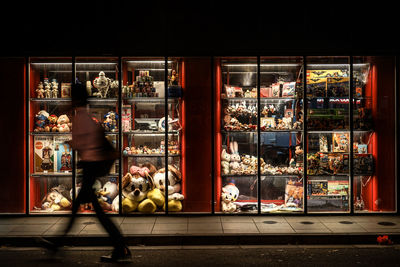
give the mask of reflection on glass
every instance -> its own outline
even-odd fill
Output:
[[[307,68],[307,125],[308,133],[307,140],[308,144],[307,163],[307,203],[309,212],[347,212],[350,210],[349,205],[350,197],[349,170],[350,142],[349,119],[349,89],[350,81],[348,57],[309,57]]]

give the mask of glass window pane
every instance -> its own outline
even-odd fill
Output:
[[[166,180],[165,169],[165,75],[165,58],[122,58],[122,95],[123,99],[122,114],[123,143],[122,184],[122,213],[164,213]],[[177,135],[179,136],[179,129],[173,129],[169,127],[171,141],[175,140]],[[168,105],[170,111],[179,102],[175,99],[168,99]],[[174,149],[175,154],[169,158],[170,164],[174,163],[175,156],[179,156],[178,144]],[[146,167],[151,178],[143,173]],[[171,142],[169,149],[174,147]]]
[[[349,170],[350,135],[349,126],[349,89],[350,81],[348,57],[307,57],[307,128],[308,132],[307,141],[307,198],[308,212],[349,212],[350,181]]]
[[[87,110],[94,120],[104,128],[106,137],[111,144],[118,150],[119,148],[119,140],[118,133],[120,128],[118,123],[120,114],[118,103],[118,92],[119,88],[118,79],[118,58],[114,57],[77,57],[75,62],[76,82],[84,84],[89,96],[88,101]],[[103,209],[108,213],[118,213],[119,207],[118,203],[119,201],[118,193],[119,185],[119,161],[117,158],[114,162],[108,174],[104,177],[99,177],[94,184],[97,193],[100,195],[99,202]],[[82,169],[77,169],[76,188],[78,194],[82,179]],[[94,208],[90,205],[81,205],[80,212],[85,213],[92,213]]]
[[[261,57],[260,68],[261,82],[260,86],[261,108],[260,120],[261,134],[260,140],[261,146],[260,156],[261,164],[261,212],[285,212],[302,211],[304,195],[303,191],[303,114],[302,57]]]
[[[216,129],[217,133],[216,143],[217,151],[217,166],[215,194],[215,198],[216,204],[215,208],[216,212],[236,212],[241,213],[246,212],[257,213],[258,209],[258,180],[257,175],[258,171],[257,166],[258,162],[257,153],[257,58],[232,58],[219,58],[217,61],[216,71],[217,85],[216,106],[219,116],[216,121],[217,125]]]
[[[70,92],[72,76],[72,58],[30,58],[29,71],[29,91],[30,95],[29,108],[29,152],[30,177],[29,181],[30,195],[29,213],[69,212],[71,208],[71,195],[73,166],[73,153],[71,147],[65,142],[71,140],[71,132],[72,126],[71,122],[72,116]]]

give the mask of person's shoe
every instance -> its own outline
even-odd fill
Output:
[[[116,262],[125,263],[132,262],[132,258],[130,250],[126,247],[121,251],[113,249],[115,250],[109,255],[101,256],[101,261],[104,262]]]

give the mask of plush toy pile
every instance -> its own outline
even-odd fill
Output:
[[[221,208],[223,212],[235,212],[237,208],[236,204],[233,202],[236,201],[239,196],[239,190],[233,183],[229,183],[222,188],[221,197]]]
[[[41,210],[44,210],[50,212],[56,211],[67,210],[71,209],[71,199],[69,193],[65,187],[66,186],[60,185],[59,186],[51,188],[49,193],[43,198],[41,205]]]
[[[181,182],[182,176],[179,170],[172,165],[168,165],[168,185],[165,185],[165,173],[166,169],[162,168],[158,170],[150,163],[146,163],[139,167],[134,165],[130,167],[129,172],[122,178],[122,197],[123,195],[122,205],[123,213],[128,213],[136,211],[143,213],[153,213],[158,210],[165,210],[165,193],[168,193],[168,211],[175,212],[182,210],[182,201],[185,197],[180,193],[181,189]]]
[[[41,110],[36,114],[35,119],[35,125],[34,132],[70,132],[72,129],[72,124],[70,121],[69,117],[65,114],[63,114],[58,117],[54,114],[50,115],[47,111],[43,110]]]
[[[231,154],[227,153],[226,149],[223,149],[221,155],[221,166],[223,175],[253,175],[257,174],[257,157],[244,154],[240,155],[238,149],[238,145],[236,141],[230,143],[230,148]],[[261,163],[260,168],[261,174],[270,175],[295,175],[302,174],[302,167],[296,166],[296,162],[292,159],[289,166],[285,167],[277,166],[273,166],[269,164],[266,164],[264,160],[260,158]]]

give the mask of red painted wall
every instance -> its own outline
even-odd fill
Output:
[[[186,148],[185,155],[186,167],[185,165],[186,172],[184,212],[211,212],[211,121],[211,103],[212,99],[211,90],[211,63],[209,58],[185,58],[185,82],[184,87],[185,115],[185,140]]]
[[[3,112],[3,121],[1,129],[2,151],[0,160],[1,164],[0,181],[1,181],[0,208],[0,213],[25,213],[25,165],[26,161],[25,148],[25,85],[25,58],[2,58],[0,61],[0,76],[2,95],[1,104]]]

